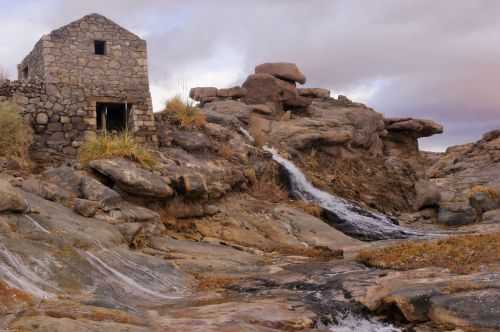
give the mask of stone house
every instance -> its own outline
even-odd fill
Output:
[[[4,83],[0,88],[0,99],[11,99],[19,106],[26,120],[33,124],[35,135],[34,150],[42,150],[51,154],[74,155],[83,141],[88,137],[104,131],[111,132],[128,130],[141,142],[157,145],[156,130],[149,87],[146,41],[103,16],[96,14],[91,14],[51,32],[40,39],[33,49],[18,66],[18,81]]]

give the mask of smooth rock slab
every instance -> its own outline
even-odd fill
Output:
[[[169,185],[169,181],[162,177],[151,172],[141,168],[134,163],[123,159],[114,159],[112,160],[98,160],[90,162],[90,167],[103,175],[112,179],[120,189],[132,195],[159,198],[167,198],[173,196],[173,190]]]
[[[468,331],[500,331],[500,290],[496,289],[487,289],[485,290],[475,291],[438,296],[431,299],[431,306],[429,316],[437,324],[447,327],[455,327],[462,328]]]

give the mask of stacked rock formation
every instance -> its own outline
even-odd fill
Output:
[[[218,89],[214,87],[200,87],[191,89],[190,94],[191,98],[203,104],[215,101],[226,100],[239,100],[249,105],[259,105],[258,108],[266,109],[265,114],[270,107],[272,109],[271,114],[276,111],[299,110],[304,110],[311,104],[313,99],[318,98],[330,98],[330,91],[326,89],[316,88],[297,88],[297,84],[306,84],[306,77],[295,64],[291,63],[279,62],[281,63],[266,63],[256,66],[254,74],[249,75],[241,87],[238,86],[226,89]]]

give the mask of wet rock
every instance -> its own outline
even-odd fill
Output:
[[[432,320],[439,325],[445,327],[460,328],[469,331],[496,331],[500,330],[500,291],[497,289],[487,289],[483,290],[466,292],[448,295],[436,296],[431,299],[431,306],[429,315]]]
[[[0,212],[10,212],[23,213],[28,211],[29,207],[26,200],[5,180],[0,180]]]
[[[95,216],[97,212],[101,205],[97,202],[84,199],[76,199],[74,203],[74,211],[79,214],[85,217],[89,218]]]
[[[471,224],[475,222],[477,218],[477,213],[473,208],[469,206],[465,206],[461,204],[448,204],[440,206],[437,220],[439,224],[450,226],[461,226]]]
[[[173,191],[169,185],[170,181],[163,177],[141,168],[134,163],[123,159],[115,159],[111,160],[97,160],[89,163],[90,167],[103,175],[113,180],[120,189],[132,195],[156,198],[167,198],[173,196]]]
[[[121,201],[121,196],[115,191],[93,178],[85,175],[82,179],[80,189],[82,198],[89,200],[99,202],[106,206],[110,206],[115,204]]]
[[[441,199],[441,192],[439,188],[433,183],[429,181],[425,180],[420,180],[415,183],[416,198],[414,206],[416,210],[420,210],[424,208],[430,207],[434,207],[438,206]]]
[[[302,72],[299,69],[296,64],[290,63],[265,63],[259,65],[255,67],[255,73],[260,74],[262,73],[271,75],[277,78],[293,82],[297,82],[301,84],[305,84],[306,78]]]

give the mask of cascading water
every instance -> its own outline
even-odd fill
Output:
[[[290,161],[280,156],[277,151],[269,147],[264,147],[264,149],[272,154],[274,160],[278,163],[286,170],[289,180],[291,193],[296,197],[303,200],[317,203],[323,208],[326,219],[332,226],[346,234],[364,240],[369,240],[400,239],[405,238],[422,235],[422,234],[396,225],[390,218],[383,214],[366,210],[348,201],[332,195],[316,188],[308,181],[303,173]]]
[[[329,327],[330,331],[335,332],[349,332],[353,331],[364,332],[400,332],[401,330],[389,324],[387,324],[374,320],[363,318],[357,317],[352,314],[348,314],[342,317],[337,318],[338,323],[334,325]]]

